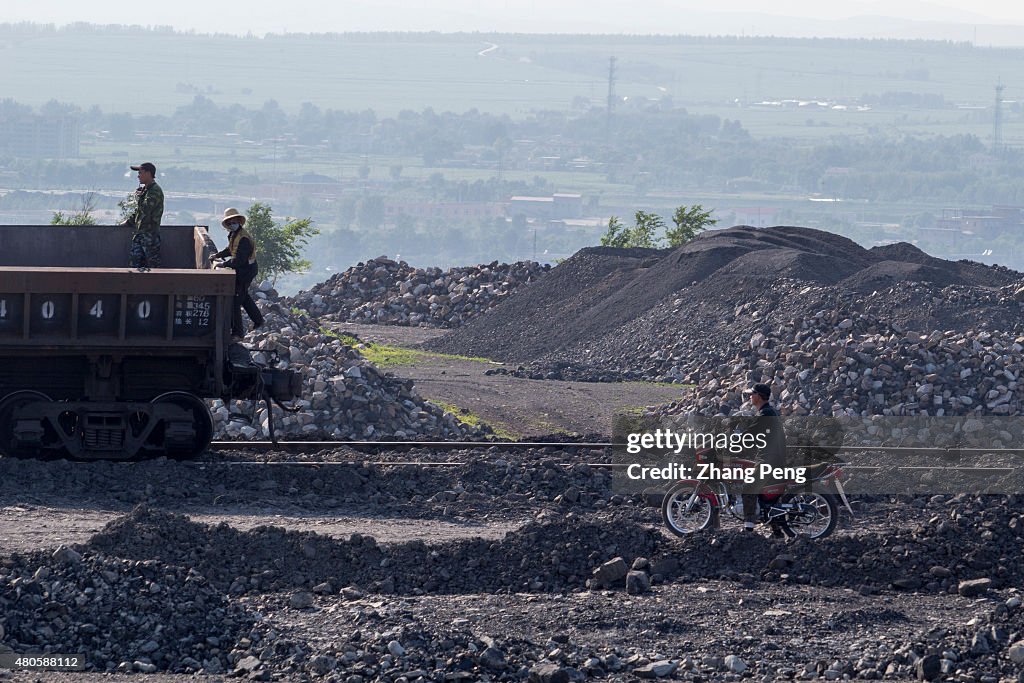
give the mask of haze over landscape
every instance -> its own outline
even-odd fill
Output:
[[[992,0],[853,2],[795,0],[767,3],[750,0],[725,0],[709,11],[706,3],[690,0],[646,0],[625,6],[615,0],[542,2],[538,0],[444,0],[433,2],[299,0],[285,4],[267,3],[256,5],[235,0],[213,3],[191,0],[162,4],[132,5],[106,0],[87,3],[14,1],[5,3],[5,20],[63,24],[76,22],[170,26],[182,30],[243,35],[247,33],[387,31],[676,34],[932,38],[1015,44],[1024,44],[1024,9],[1019,4]]]
[[[308,287],[352,263],[384,253],[424,266],[532,259],[553,262],[599,240],[610,219],[647,211],[666,219],[681,205],[702,204],[724,226],[806,225],[847,235],[867,247],[906,240],[938,256],[1024,266],[1015,220],[997,207],[1023,205],[1024,94],[1014,80],[1021,54],[1024,39],[1024,8],[1001,2],[722,2],[709,12],[698,2],[651,0],[624,8],[611,0],[542,3],[535,0],[329,3],[298,0],[285,6],[185,0],[171,5],[128,6],[103,0],[87,4],[7,2],[0,43],[7,67],[0,74],[0,223],[32,224],[80,207],[83,196],[94,196],[99,221],[117,220],[117,201],[130,189],[126,165],[153,159],[166,190],[168,221],[213,223],[226,206],[271,205],[278,216],[310,217],[322,233],[311,247],[313,272],[281,283],[285,290]]]

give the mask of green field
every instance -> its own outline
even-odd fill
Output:
[[[19,102],[40,105],[51,99],[137,115],[168,113],[202,93],[220,105],[259,106],[271,98],[292,113],[305,101],[327,110],[375,110],[379,116],[393,116],[402,110],[485,111],[521,117],[543,108],[564,111],[587,104],[603,107],[606,100],[609,56],[617,57],[616,95],[627,98],[621,107],[641,99],[671,98],[672,105],[741,121],[754,135],[785,135],[809,139],[884,131],[989,134],[991,113],[951,106],[990,107],[997,81],[1006,82],[1005,99],[1018,100],[1021,86],[1009,80],[1018,73],[1024,50],[994,49],[930,42],[455,34],[395,34],[289,35],[247,38],[108,29],[45,30],[0,26],[0,53],[7,68],[0,70],[0,93]],[[888,91],[943,95],[951,108],[932,110],[867,111],[758,107],[760,101],[803,100],[847,104],[866,94],[879,95]],[[1024,141],[1024,127],[1019,107],[1006,106],[1006,141]]]

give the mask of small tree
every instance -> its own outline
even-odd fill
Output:
[[[124,225],[128,219],[134,215],[138,206],[138,197],[135,191],[126,194],[126,197],[119,201],[117,205],[119,212],[118,225]]]
[[[601,238],[600,243],[603,246],[616,247],[622,248],[628,246],[629,232],[622,224],[617,216],[611,216],[609,220],[606,233]]]
[[[96,221],[92,214],[95,208],[96,201],[94,192],[89,192],[81,197],[81,208],[75,213],[66,215],[60,211],[54,212],[50,222],[51,225],[75,226],[84,225],[95,225]]]
[[[319,233],[318,229],[313,226],[310,218],[292,220],[282,225],[277,224],[272,217],[272,207],[258,202],[250,206],[247,212],[246,228],[252,236],[256,244],[257,258],[262,276],[274,282],[282,274],[307,270],[311,267],[311,263],[302,257],[302,251],[311,237]]]
[[[634,225],[628,228],[621,223],[617,216],[613,216],[609,219],[607,231],[601,238],[601,245],[622,248],[640,247],[645,248],[658,248],[662,238],[656,234],[664,228],[664,220],[656,214],[642,211],[637,211],[634,218]]]
[[[635,224],[631,231],[631,242],[629,246],[645,248],[659,248],[662,238],[659,234],[665,227],[664,221],[659,215],[643,211],[637,211],[635,215]]]
[[[711,219],[711,211],[705,211],[700,203],[690,207],[682,206],[678,207],[674,213],[672,219],[676,227],[666,230],[666,236],[670,247],[677,247],[688,242],[710,226],[717,224],[717,219]]]

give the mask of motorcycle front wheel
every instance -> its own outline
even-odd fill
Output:
[[[798,510],[788,513],[781,522],[782,527],[787,527],[796,535],[811,539],[825,538],[833,532],[838,522],[839,509],[834,496],[815,492],[787,493],[778,500],[780,505],[796,505]]]
[[[662,502],[662,515],[667,528],[677,536],[684,537],[708,528],[719,514],[719,509],[711,502],[712,492],[700,482],[685,481],[675,484],[665,495]]]

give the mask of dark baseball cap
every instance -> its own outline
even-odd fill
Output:
[[[759,383],[752,386],[751,388],[744,391],[745,394],[752,394],[756,393],[766,400],[770,399],[771,393],[771,389],[769,385],[761,383]]]
[[[150,173],[155,176],[156,174],[156,168],[154,164],[150,162],[144,162],[138,165],[130,166],[131,170],[137,171],[142,170],[148,171]]]

